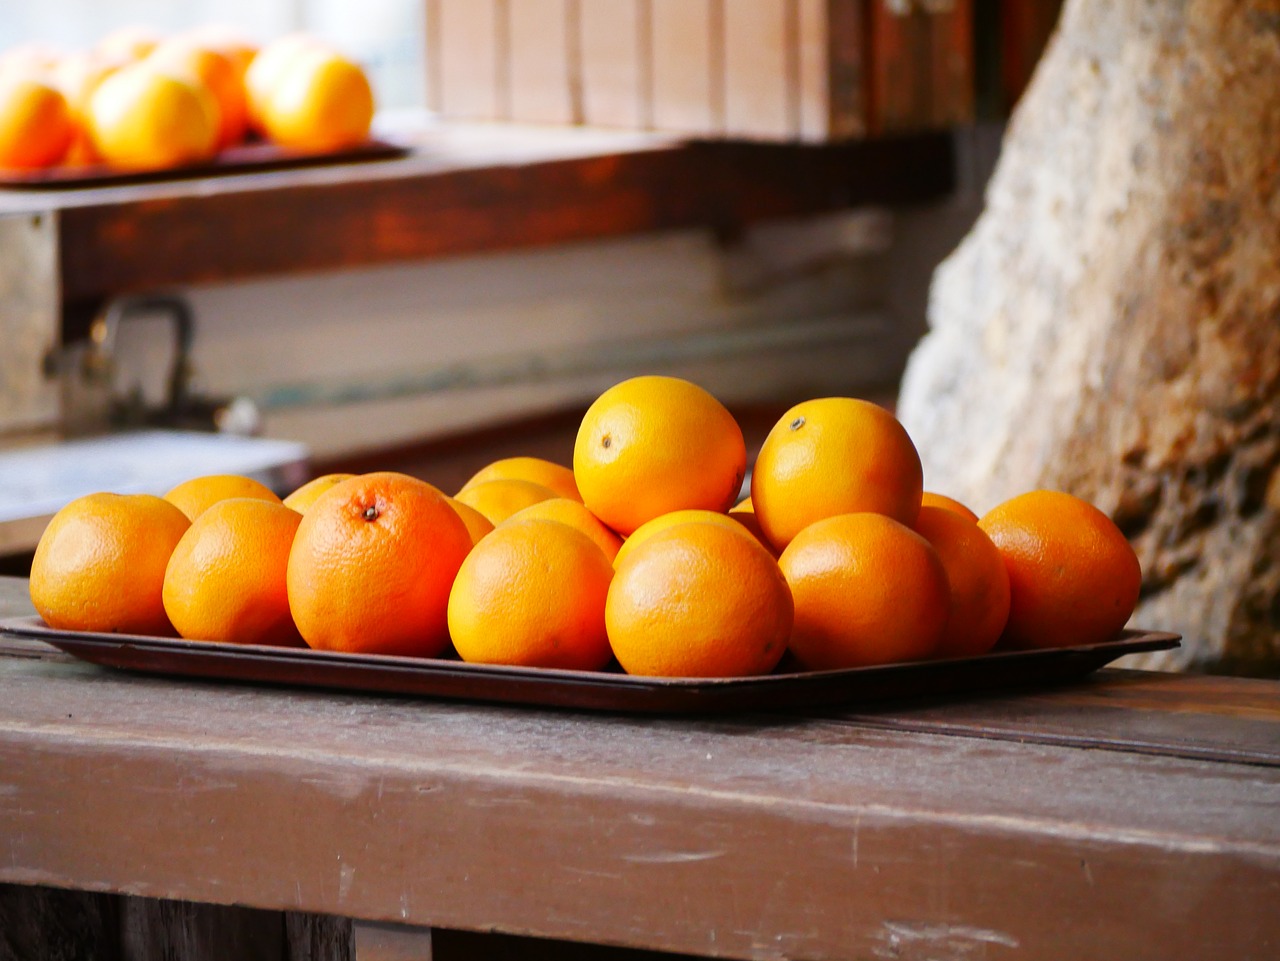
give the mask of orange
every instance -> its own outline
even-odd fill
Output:
[[[175,506],[155,496],[97,493],[74,500],[56,513],[41,536],[30,569],[30,594],[33,605],[48,625],[55,629],[171,636],[173,631],[163,607],[162,593],[166,564],[190,522]]]
[[[494,525],[500,524],[514,513],[533,504],[557,496],[551,489],[531,481],[509,478],[486,481],[461,490],[454,499],[480,513]]]
[[[313,503],[326,491],[337,484],[356,476],[351,473],[338,472],[321,475],[312,479],[299,487],[283,499],[284,505],[301,514],[305,514]]]
[[[972,521],[951,509],[937,506],[923,506],[914,530],[927,539],[938,554],[947,573],[950,595],[948,619],[937,652],[939,657],[959,657],[983,654],[995,646],[1007,622],[1010,603],[1009,579],[1001,555],[989,537]]]
[[[727,514],[713,511],[696,509],[688,509],[669,512],[647,521],[634,531],[623,543],[614,560],[615,568],[625,560],[627,556],[650,537],[660,532],[679,525],[696,521],[706,523],[714,524],[739,533],[750,533],[738,519]]]
[[[261,107],[261,117],[267,137],[281,146],[300,151],[332,151],[359,145],[367,140],[374,111],[373,92],[366,75],[359,65],[332,51],[319,47],[302,49],[289,61]]]
[[[986,513],[979,523],[1001,553],[1010,579],[1011,611],[1001,643],[1020,648],[1056,647],[1100,643],[1111,639],[1125,626],[1136,604],[1141,584],[1140,564],[1132,547],[1108,516],[1086,501],[1061,491],[1037,490],[1014,497]]]
[[[490,480],[503,479],[517,479],[531,481],[552,490],[558,497],[581,502],[582,498],[577,488],[573,472],[570,468],[541,458],[526,456],[517,456],[495,461],[480,469],[463,485],[462,490]]]
[[[259,133],[265,133],[264,118],[266,103],[297,56],[310,49],[325,48],[318,38],[306,33],[293,33],[272,41],[258,50],[249,63],[244,75],[244,81],[250,127]]]
[[[622,539],[598,519],[578,500],[562,497],[553,497],[521,509],[504,521],[504,525],[520,521],[537,519],[557,521],[577,529],[593,541],[602,551],[612,564],[623,545]]]
[[[213,504],[224,499],[250,497],[281,504],[280,498],[261,482],[241,475],[206,475],[182,482],[166,493],[164,499],[174,504],[192,521]]]
[[[495,525],[487,518],[474,508],[462,503],[451,497],[446,496],[445,500],[463,522],[471,538],[473,545],[493,530]]]
[[[66,98],[75,128],[71,147],[63,161],[70,164],[96,163],[99,159],[93,149],[88,129],[88,105],[92,93],[103,80],[122,66],[121,61],[108,59],[97,53],[90,51],[69,55],[61,60],[52,74],[54,80]]]
[[[605,615],[610,644],[620,664],[629,674],[677,677],[734,677],[767,674],[777,665],[785,651],[794,613],[790,593],[775,560],[753,539],[721,525],[695,521],[666,529],[646,539],[616,569],[609,591]]]
[[[62,56],[57,49],[39,42],[34,42],[0,50],[0,75],[11,72],[31,76],[45,77],[55,71],[61,60]]]
[[[921,502],[923,472],[919,456],[905,429],[891,413],[869,401],[840,397],[809,400],[789,409],[766,436],[753,469],[751,491],[756,516],[770,541],[781,551],[803,528],[826,517],[859,512],[878,512],[909,526],[915,523]]]
[[[435,487],[415,478],[395,472],[376,472],[357,476],[331,487],[311,506],[298,528],[288,562],[287,585],[290,608],[299,631],[310,647],[326,650],[418,656],[436,656],[448,646],[447,611],[449,591],[459,567],[472,546],[466,526]]]
[[[850,668],[924,659],[935,654],[946,626],[950,603],[947,575],[938,554],[923,537],[885,515],[868,512],[838,515],[815,522],[792,539],[778,561],[794,596],[795,622],[789,650],[804,667],[817,670]]]
[[[242,86],[246,72],[258,51],[258,46],[232,25],[218,23],[206,23],[180,34],[177,39],[219,53],[230,61]]]
[[[754,504],[749,494],[729,509],[729,513],[754,513]]]
[[[536,519],[504,523],[477,544],[462,564],[448,599],[448,626],[456,651],[467,662],[581,670],[600,670],[610,661],[611,653],[605,629],[605,604],[613,569],[594,541],[577,529],[555,521]]]
[[[948,496],[932,492],[926,491],[922,494],[922,507],[936,507],[950,511],[975,523],[979,520],[978,515],[960,502]]]
[[[161,41],[162,37],[156,30],[144,25],[137,24],[119,28],[110,32],[100,39],[94,47],[95,51],[111,59],[130,61],[140,60],[150,54]]]
[[[302,641],[290,615],[286,586],[286,572],[291,545],[303,515],[281,504],[255,498],[229,498],[213,504],[196,518],[178,543],[169,560],[164,578],[163,603],[172,625],[182,637],[195,640],[220,641],[242,644],[300,645]]]
[[[587,409],[576,438],[573,462],[574,474],[585,505],[606,524],[624,536],[659,515],[682,509],[699,509],[723,512],[737,499],[745,471],[746,453],[741,429],[727,409],[707,391],[685,380],[662,376],[640,376],[606,389]]]
[[[94,91],[89,100],[89,130],[94,150],[110,165],[124,169],[162,169],[209,159],[217,150],[219,130],[218,106],[212,95],[201,85],[142,60],[122,68],[103,80]]]
[[[52,80],[17,70],[0,73],[0,169],[31,170],[49,167],[59,163],[67,153],[74,139],[75,127],[70,108],[65,97]]]
[[[163,42],[148,56],[148,62],[154,67],[183,75],[206,89],[216,101],[219,122],[217,144],[220,149],[243,141],[247,127],[246,101],[242,77],[229,57],[192,39],[175,38]]]

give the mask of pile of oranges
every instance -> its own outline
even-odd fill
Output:
[[[862,399],[822,398],[796,405],[775,424],[756,457],[747,498],[739,501],[748,459],[740,425],[711,394],[684,379],[642,375],[609,388],[588,408],[577,435],[572,468],[530,456],[501,459],[478,472],[451,498],[422,480],[392,472],[318,477],[282,500],[258,482],[235,476],[198,477],[164,496],[97,494],[72,502],[53,518],[40,541],[31,570],[31,598],[48,625],[58,629],[157,634],[235,643],[307,645],[322,650],[432,657],[453,651],[467,662],[592,671],[617,665],[630,674],[673,677],[738,677],[787,670],[821,670],[978,655],[997,647],[1049,647],[1104,642],[1122,630],[1137,601],[1141,573],[1133,549],[1106,514],[1078,498],[1056,491],[1032,491],[1009,500],[980,519],[955,500],[923,490],[921,460],[905,429],[888,411]]]
[[[223,150],[257,136],[292,151],[324,153],[357,145],[367,140],[374,109],[372,89],[361,67],[311,34],[291,34],[260,48],[228,27],[207,26],[165,38],[140,26],[110,33],[91,49],[63,55],[35,44],[0,52],[0,170],[29,171],[61,166],[85,168],[96,164],[127,171],[166,169],[210,160]]]

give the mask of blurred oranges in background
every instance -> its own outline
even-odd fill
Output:
[[[142,25],[112,31],[89,49],[65,54],[35,43],[0,51],[0,169],[14,171],[97,165],[123,171],[168,169],[209,160],[256,137],[291,152],[334,152],[366,142],[376,105],[365,69],[318,37],[293,33],[261,48],[229,26],[211,24],[168,37]]]

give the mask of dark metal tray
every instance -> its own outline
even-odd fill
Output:
[[[751,678],[673,679],[632,676],[617,672],[597,672],[476,665],[454,659],[345,654],[306,649],[226,644],[142,636],[61,631],[48,628],[38,616],[0,621],[0,634],[44,641],[80,659],[104,666],[151,674],[332,689],[595,710],[685,714],[700,714],[845,704],[858,707],[885,700],[1059,683],[1082,677],[1123,655],[1178,647],[1179,634],[1128,631],[1112,642],[1074,647],[1027,651],[1002,651],[974,657],[831,671],[780,673]]]

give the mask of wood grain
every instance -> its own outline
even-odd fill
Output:
[[[724,131],[731,137],[795,140],[799,133],[799,9],[795,0],[734,0],[724,6]]]
[[[641,77],[649,72],[649,66],[641,67],[641,3],[637,0],[587,0],[580,4],[579,11],[583,118],[587,124],[624,127],[644,127],[649,125],[647,105],[648,91],[643,88]]]
[[[651,0],[652,62],[652,89],[651,124],[658,130],[711,137],[722,132],[724,119],[722,75],[719,71],[723,63],[723,33],[716,33],[713,13],[722,13],[721,0]]]
[[[437,64],[430,67],[429,76],[437,78],[439,86],[429,99],[447,116],[462,116],[472,119],[495,119],[505,115],[504,91],[499,89],[500,61],[506,54],[498,48],[499,12],[497,0],[434,0],[433,21],[439,31],[438,39],[428,39],[429,49],[436,52]]]
[[[679,144],[655,135],[469,129],[441,131],[424,139],[419,151],[405,160],[194,181],[15,196],[0,191],[0,208],[42,206],[59,218],[61,296],[66,309],[124,292],[515,248],[680,227],[729,225],[838,209],[862,203],[889,204],[943,197],[954,182],[951,141],[942,135],[870,143],[791,149],[770,144]]]
[[[508,5],[509,33],[509,117],[521,122],[570,124],[581,120],[581,106],[576,103],[570,75],[578,68],[576,43],[571,51],[569,40],[571,30],[578,26],[569,17],[571,8],[576,15],[580,0],[519,0]]]
[[[69,666],[0,659],[0,835],[10,840],[0,880],[130,889],[141,895],[351,915],[360,918],[743,958],[878,956],[908,947],[924,958],[995,949],[1037,958],[1163,958],[1167,938],[1188,958],[1255,957],[1280,935],[1270,904],[1280,891],[1280,769],[909,731],[764,714],[706,722],[599,717],[140,679]]]

